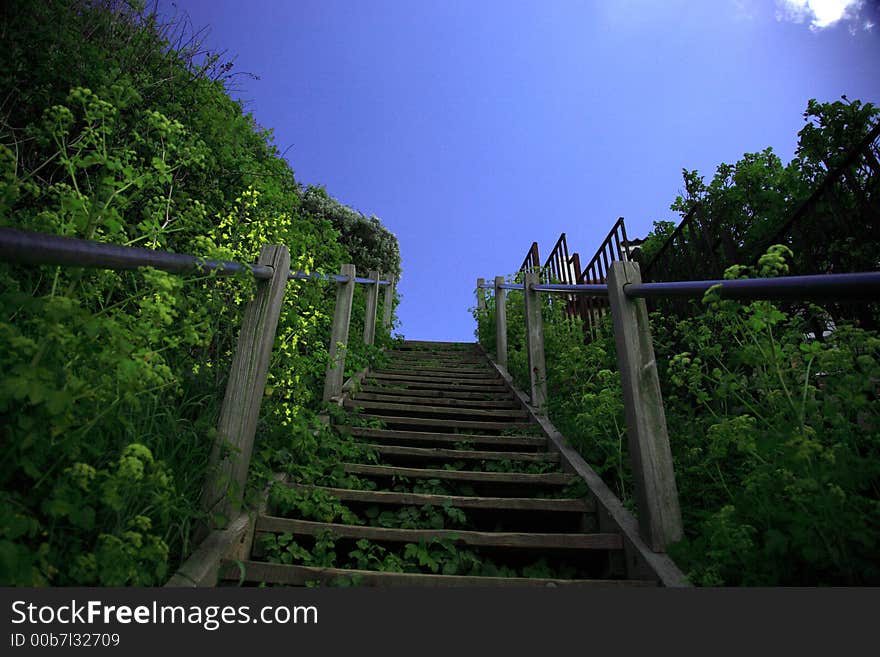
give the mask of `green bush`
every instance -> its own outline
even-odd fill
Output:
[[[873,332],[840,325],[823,342],[807,337],[808,317],[787,314],[769,302],[741,303],[723,300],[710,291],[695,315],[683,320],[670,313],[652,313],[651,323],[685,529],[685,538],[669,551],[696,585],[852,585],[880,583],[880,445],[880,338]],[[565,317],[562,302],[543,307],[550,417],[557,427],[631,509],[633,493],[615,348],[609,320],[598,338],[585,345],[581,327]],[[521,387],[528,388],[527,370],[523,366],[524,335],[521,300],[508,301],[511,372]],[[727,277],[784,275],[791,253],[784,247],[772,247],[761,260],[758,270],[731,267]],[[480,338],[494,345],[492,303],[486,313],[478,313]]]
[[[192,549],[192,528],[202,519],[199,498],[243,308],[255,288],[253,280],[200,275],[177,276],[150,269],[122,272],[63,267],[27,267],[0,263],[0,427],[5,457],[0,472],[0,585],[160,585]],[[4,226],[247,263],[255,261],[263,244],[287,244],[293,269],[335,272],[353,257],[331,220],[303,210],[303,191],[266,132],[227,95],[223,82],[229,67],[213,55],[197,65],[194,51],[169,41],[176,27],[162,25],[137,2],[12,1],[0,8],[4,47],[0,51],[0,81],[5,97],[0,133],[0,226]],[[333,284],[293,281],[285,294],[257,436],[254,472],[263,477],[294,434],[310,429],[319,410],[335,294]],[[379,350],[365,348],[353,329],[351,367],[375,360]],[[391,339],[380,330],[379,345]]]

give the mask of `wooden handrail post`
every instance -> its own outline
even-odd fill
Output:
[[[329,348],[330,361],[327,366],[323,396],[323,401],[329,401],[341,394],[344,372],[354,291],[355,287],[356,269],[354,264],[342,264],[340,274],[348,279],[345,283],[337,283],[337,296]]]
[[[221,525],[232,518],[232,514],[241,501],[247,478],[261,402],[264,395],[270,360],[290,265],[290,258],[287,246],[263,246],[257,264],[273,267],[273,274],[270,279],[258,281],[256,293],[246,308],[221,408],[217,435],[212,448],[209,464],[209,474],[203,490],[202,500],[203,508],[209,513],[212,525]]]
[[[526,272],[524,282],[525,314],[529,369],[531,389],[531,405],[543,412],[547,398],[546,368],[544,350],[543,322],[540,293],[531,289],[532,285],[540,285],[540,272]]]
[[[477,307],[478,311],[484,311],[486,308],[486,303],[485,294],[481,286],[485,283],[484,278],[478,278],[477,281],[476,295],[477,299]]]
[[[646,305],[644,299],[630,299],[624,295],[624,285],[642,282],[638,263],[614,261],[608,274],[608,287],[623,395],[629,449],[639,514],[640,533],[654,552],[661,552],[682,537],[682,521],[668,435]]]
[[[375,281],[368,285],[366,292],[364,331],[363,335],[365,344],[369,345],[373,345],[375,341],[376,322],[378,305],[379,285],[380,275],[378,271],[372,270],[367,277]]]
[[[386,329],[390,329],[392,321],[392,315],[394,291],[396,280],[393,276],[389,280],[389,284],[385,287],[383,303],[383,325]]]
[[[504,276],[495,276],[495,291],[496,331],[496,360],[498,364],[506,369],[507,367],[507,329],[506,306],[506,290],[499,286],[505,282]]]

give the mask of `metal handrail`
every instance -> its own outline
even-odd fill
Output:
[[[630,283],[624,285],[624,294],[630,298],[689,297],[700,296],[714,286],[719,286],[719,294],[725,298],[802,300],[834,298],[851,300],[866,299],[880,299],[880,272],[859,272],[842,274],[828,274],[745,279],[681,281],[653,283]],[[592,284],[566,285],[562,284],[539,284],[530,286],[532,291],[558,293],[577,293],[589,296],[608,297],[608,286]],[[505,284],[497,286],[502,289],[525,290],[524,284]],[[494,284],[482,284],[480,288],[493,289]]]
[[[139,247],[125,246],[4,227],[0,227],[0,260],[17,263],[39,265],[56,265],[119,270],[130,270],[142,267],[150,267],[171,273],[216,272],[220,277],[248,273],[258,280],[269,280],[273,274],[273,268],[265,265],[248,265],[230,261],[216,261],[186,254],[178,254]],[[349,280],[346,276],[299,272],[291,272],[287,279],[331,280],[344,283]],[[391,285],[390,281],[356,277],[354,282],[366,284]]]
[[[297,272],[290,272],[288,276],[288,280],[312,280],[333,281],[343,283],[348,282],[348,277],[336,274],[322,274],[314,272],[305,272],[299,271]],[[379,279],[379,280],[369,278],[357,277],[353,281],[362,284],[377,284],[381,286],[386,286],[391,285],[391,281]]]

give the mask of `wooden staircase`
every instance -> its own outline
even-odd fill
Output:
[[[364,520],[365,524],[329,523],[272,515],[272,508],[264,508],[256,519],[250,559],[238,563],[225,562],[221,570],[221,581],[296,586],[323,584],[379,586],[585,587],[656,586],[662,582],[643,564],[636,569],[625,553],[625,538],[620,531],[608,531],[608,521],[599,522],[596,497],[580,475],[562,471],[563,457],[534,420],[522,400],[474,344],[409,341],[390,353],[389,364],[366,375],[357,391],[345,396],[342,404],[352,415],[334,428],[352,440],[368,444],[377,462],[344,463],[344,472],[370,485],[348,488],[284,484],[298,490],[320,490]],[[348,567],[323,567],[270,562],[261,557],[260,538],[269,534],[309,546],[322,537],[333,536],[335,553]],[[386,569],[354,568],[346,557],[353,551],[410,556],[406,569],[420,572],[396,572]],[[404,528],[395,519],[402,513],[428,513],[432,527]],[[438,553],[453,560],[434,559]]]

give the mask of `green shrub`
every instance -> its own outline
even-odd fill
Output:
[[[179,276],[148,269],[122,272],[63,267],[26,267],[0,263],[0,431],[6,454],[0,472],[0,585],[159,585],[192,550],[192,529],[202,518],[199,499],[243,309],[256,287],[251,279],[197,275]],[[4,46],[0,53],[0,83],[6,98],[0,138],[0,226],[251,263],[265,244],[287,244],[293,269],[333,272],[353,258],[331,221],[303,210],[303,191],[266,132],[227,95],[223,82],[228,67],[213,54],[197,65],[194,52],[168,42],[176,27],[161,25],[136,2],[11,1],[0,12]],[[311,430],[321,397],[335,293],[333,284],[291,281],[284,300],[261,415],[253,470],[257,487],[297,433]],[[360,334],[352,331],[352,367],[372,361],[379,353],[360,345]],[[396,252],[396,241],[387,233],[383,249]],[[379,345],[391,339],[380,330]]]
[[[823,342],[810,338],[806,328],[811,317],[790,315],[766,300],[747,303],[723,300],[710,290],[697,313],[685,320],[664,312],[652,313],[651,323],[685,529],[685,538],[669,551],[696,585],[833,585],[878,584],[880,578],[880,442],[880,338],[873,332],[840,325]],[[552,421],[631,509],[632,487],[616,353],[608,317],[599,338],[584,345],[582,329],[564,316],[561,302],[543,308],[549,397],[548,411]],[[522,303],[511,300],[508,307],[511,370],[521,387],[528,384],[520,355],[524,349]],[[727,276],[775,276],[787,273],[788,248],[772,246],[755,271],[733,266]],[[487,334],[489,312],[479,315],[479,336]]]

